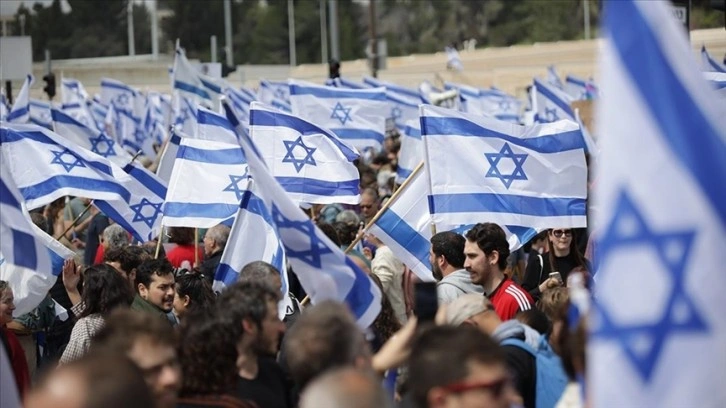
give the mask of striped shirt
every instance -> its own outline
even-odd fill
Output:
[[[531,309],[534,302],[529,293],[510,279],[506,277],[504,279],[494,291],[487,296],[494,307],[496,312],[503,321],[512,319],[518,312]]]

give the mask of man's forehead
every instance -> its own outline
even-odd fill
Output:
[[[156,273],[151,274],[152,281],[150,282],[160,284],[172,284],[175,282],[174,275],[173,273],[169,273],[161,276]]]

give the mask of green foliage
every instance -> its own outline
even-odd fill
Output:
[[[375,0],[376,4],[377,35],[387,39],[389,56],[437,52],[449,44],[475,39],[478,46],[507,46],[516,44],[579,39],[583,37],[583,0]],[[54,0],[51,5],[34,4],[32,10],[22,6],[18,8],[12,30],[20,33],[19,14],[26,15],[25,32],[33,37],[34,60],[43,60],[44,48],[49,48],[54,58],[75,58],[126,54],[128,48],[126,29],[126,8],[129,0],[67,0],[72,10],[67,15],[62,12],[59,0]],[[232,0],[234,60],[236,64],[285,64],[289,62],[287,0]],[[224,34],[223,0],[158,0],[158,8],[168,16],[160,21],[161,38],[171,45],[178,38],[190,57],[205,60],[210,58],[210,35],[217,35],[219,60],[223,60]],[[338,21],[341,58],[345,60],[363,58],[368,40],[369,10],[367,3],[354,0],[338,0]],[[319,63],[321,59],[320,16],[320,0],[294,0],[297,63]],[[692,0],[691,29],[724,26],[724,13],[707,8],[710,0]],[[136,53],[151,53],[149,14],[143,4],[133,4]],[[592,35],[596,35],[599,18],[599,0],[588,0]]]

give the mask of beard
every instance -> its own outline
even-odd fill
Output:
[[[441,281],[443,278],[443,274],[441,270],[436,264],[432,265],[432,271],[433,275],[436,280],[437,281]]]
[[[277,354],[279,347],[279,338],[271,339],[266,339],[261,331],[254,342],[252,346],[256,354],[260,356],[268,356],[273,357]]]

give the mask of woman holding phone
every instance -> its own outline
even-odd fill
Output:
[[[550,288],[566,285],[568,275],[574,268],[583,267],[590,271],[590,264],[577,249],[577,241],[573,230],[568,228],[549,229],[547,234],[548,240],[548,250],[541,255],[537,254],[529,257],[528,263],[522,285],[536,301],[540,298],[541,293]]]

